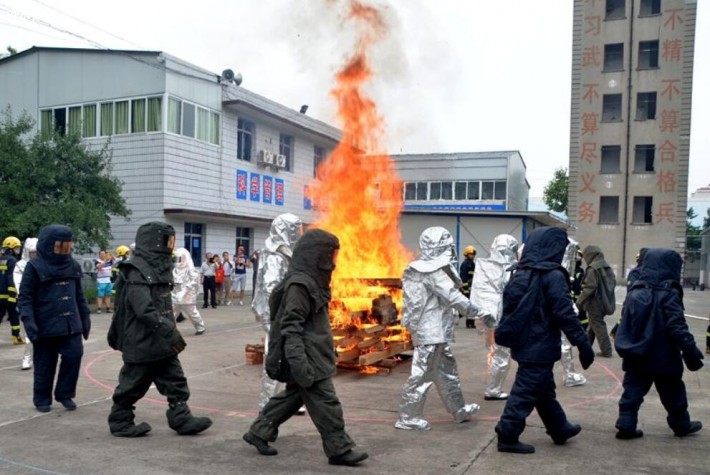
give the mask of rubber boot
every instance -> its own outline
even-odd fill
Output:
[[[180,435],[195,435],[209,428],[212,424],[212,419],[205,417],[194,417],[191,412],[185,401],[174,404],[170,404],[166,414],[168,421],[169,427],[174,430]]]
[[[512,438],[500,433],[496,426],[496,432],[498,436],[497,450],[500,452],[520,454],[530,454],[535,452],[534,446],[520,442],[518,438]]]
[[[133,411],[136,407],[132,407],[129,409],[121,408],[120,406],[114,405],[108,418],[109,427],[112,435],[118,437],[140,437],[145,435],[152,429],[150,425],[144,422],[143,422],[135,426],[134,419],[135,416]]]

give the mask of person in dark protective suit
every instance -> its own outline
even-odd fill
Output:
[[[120,273],[116,281],[117,290],[115,311],[108,336],[109,346],[122,352],[124,364],[119,373],[119,382],[113,394],[113,405],[108,421],[112,435],[119,437],[139,437],[150,431],[151,427],[145,422],[134,425],[134,404],[144,396],[153,382],[161,394],[167,397],[169,407],[166,413],[169,426],[180,435],[192,435],[202,432],[212,425],[211,419],[204,417],[193,417],[187,403],[190,393],[178,355],[187,346],[176,326],[172,310],[171,288],[172,280],[172,255],[176,233],[172,226],[159,222],[152,222],[140,226],[137,232],[134,258],[119,264]]]
[[[279,287],[283,289],[281,301],[277,311],[272,311],[269,357],[276,358],[279,352],[275,345],[281,344],[283,357],[282,366],[285,370],[278,379],[287,381],[285,389],[270,399],[243,437],[246,442],[256,447],[261,455],[276,455],[278,451],[267,443],[276,441],[279,426],[295,415],[304,403],[313,422],[321,435],[323,447],[330,464],[355,466],[368,457],[367,453],[353,450],[355,443],[345,431],[342,407],[335,392],[332,377],[336,373],[334,344],[329,320],[328,305],[331,297],[330,282],[339,246],[337,237],[319,228],[305,232],[295,245],[290,267],[283,281],[271,295],[272,302],[280,294]],[[280,334],[274,334],[280,326]]]
[[[561,358],[561,330],[572,345],[579,348],[579,358],[583,368],[587,369],[594,361],[594,352],[573,308],[569,284],[569,274],[561,264],[568,242],[567,233],[561,229],[553,227],[542,227],[534,230],[530,235],[514,274],[504,290],[503,299],[503,315],[495,334],[496,340],[511,348],[511,358],[519,363],[516,378],[502,415],[495,429],[498,436],[498,451],[514,453],[533,453],[536,449],[531,445],[520,442],[519,437],[525,427],[526,418],[536,409],[554,443],[561,446],[581,431],[581,426],[569,422],[563,409],[556,399],[553,365]],[[502,332],[510,329],[510,322],[517,320],[524,325],[516,341],[507,345]]]
[[[70,411],[78,408],[74,400],[83,352],[82,336],[87,340],[91,331],[90,311],[82,290],[81,281],[82,273],[80,265],[71,257],[72,247],[72,229],[62,225],[50,225],[41,229],[37,245],[37,256],[28,262],[22,275],[21,286],[22,291],[19,296],[19,312],[28,337],[34,346],[34,378],[33,401],[39,412],[51,411],[52,391],[59,355],[61,360],[53,397]]]
[[[622,368],[625,372],[623,383],[624,391],[619,402],[619,414],[616,424],[618,439],[632,439],[642,437],[644,433],[637,428],[638,412],[646,394],[654,384],[667,414],[667,423],[677,437],[682,437],[697,432],[702,428],[702,422],[690,420],[686,390],[683,380],[683,360],[690,371],[698,371],[703,365],[703,356],[687,326],[685,319],[682,299],[683,291],[680,282],[682,259],[678,253],[669,249],[652,249],[647,249],[639,268],[639,276],[629,287],[615,341],[616,350],[623,359]]]

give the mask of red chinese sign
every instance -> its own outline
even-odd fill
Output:
[[[656,224],[666,220],[671,223],[675,222],[674,221],[673,216],[673,210],[674,206],[673,202],[665,202],[659,204],[658,212],[656,216]]]
[[[587,100],[591,104],[594,99],[599,99],[600,95],[596,89],[600,85],[597,83],[589,83],[582,86],[586,88],[586,90],[582,97],[582,100]]]
[[[587,222],[591,223],[594,221],[595,213],[593,207],[593,203],[586,201],[582,201],[580,205],[579,214],[579,222]]]
[[[587,191],[591,193],[595,193],[597,191],[593,188],[592,184],[594,180],[596,175],[592,173],[586,172],[581,175],[581,179],[583,183],[581,190],[580,188],[580,193]]]
[[[595,113],[583,113],[582,116],[582,130],[581,128],[582,135],[588,134],[593,135],[598,130],[598,118],[599,114]]]
[[[679,114],[680,114],[679,110],[668,110],[664,109],[661,113],[661,117],[660,130],[663,132],[668,132],[673,133],[678,126]]]
[[[583,49],[581,60],[582,62],[582,67],[595,66],[601,66],[600,55],[601,57],[601,52],[598,46],[594,45]]]
[[[670,30],[675,30],[676,23],[679,25],[684,23],[682,17],[680,17],[679,12],[682,12],[684,10],[681,8],[675,8],[671,9],[668,9],[664,12],[668,15],[668,19],[664,22],[663,26],[666,27],[670,25]]]
[[[586,161],[590,163],[598,159],[597,152],[597,142],[583,142],[582,145],[581,159]]]
[[[677,147],[669,140],[667,140],[659,147],[661,162],[675,162],[676,157]]]
[[[675,172],[668,170],[670,171],[663,171],[659,172],[657,182],[658,187],[660,192],[665,192],[674,193],[676,188],[676,176]]]
[[[682,41],[679,39],[668,39],[663,41],[662,48],[662,57],[664,61],[671,62],[679,62],[681,58],[682,46]]]
[[[679,79],[673,79],[665,80],[665,79],[660,81],[665,84],[666,84],[665,88],[662,90],[661,95],[663,96],[667,96],[668,100],[673,100],[673,95],[680,95],[681,91],[677,84],[681,82]]]

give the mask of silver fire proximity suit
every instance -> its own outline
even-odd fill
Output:
[[[27,263],[31,259],[36,255],[38,238],[27,238],[24,243],[21,260],[16,263],[13,273],[13,279],[18,296],[21,291],[21,282],[23,273]],[[28,370],[32,368],[33,362],[33,346],[31,342],[25,338],[27,342],[23,356],[21,366],[22,370]],[[24,322],[21,322],[23,329],[24,334]]]
[[[492,241],[490,258],[478,258],[471,289],[471,302],[481,308],[483,313],[492,316],[484,322],[485,343],[488,349],[486,385],[484,395],[486,400],[502,400],[507,398],[508,394],[503,392],[502,387],[510,366],[510,349],[496,345],[494,338],[495,330],[502,315],[502,302],[503,290],[510,277],[510,268],[517,261],[518,240],[512,236],[507,234],[500,234]]]
[[[189,318],[193,325],[197,334],[201,334],[205,332],[205,327],[203,319],[197,308],[197,299],[200,277],[199,272],[195,267],[190,252],[184,248],[177,248],[174,253],[176,260],[173,270],[173,283],[172,296],[173,312],[176,317],[181,313]]]
[[[447,410],[452,415],[456,423],[465,422],[480,408],[477,404],[465,404],[456,362],[449,344],[454,341],[454,332],[459,312],[469,319],[480,314],[480,310],[459,291],[462,283],[454,264],[456,253],[453,239],[448,231],[441,227],[430,227],[421,234],[419,242],[421,254],[420,258],[410,263],[404,272],[403,279],[404,294],[402,323],[412,335],[414,347],[411,374],[403,388],[399,410],[399,417],[395,424],[398,429],[429,430],[431,425],[422,417],[427,392],[434,383]]]
[[[276,217],[272,223],[269,236],[265,242],[265,247],[260,254],[253,299],[251,305],[252,309],[265,332],[264,349],[268,348],[268,339],[271,317],[269,307],[269,297],[277,285],[282,281],[288,270],[294,246],[303,233],[302,222],[295,214],[285,213]],[[263,367],[262,372],[259,406],[261,410],[270,399],[283,388],[283,384],[268,377]]]
[[[563,369],[563,384],[567,387],[572,387],[586,384],[586,378],[583,374],[576,372],[574,364],[574,356],[571,345],[563,333],[562,336],[561,353],[561,362]],[[577,251],[579,247],[576,241],[569,239],[569,243],[567,247],[563,258],[562,265],[569,273],[571,280],[574,275],[575,267],[575,259]],[[574,306],[576,312],[578,307]]]

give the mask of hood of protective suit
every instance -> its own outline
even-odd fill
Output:
[[[38,240],[37,238],[32,237],[26,239],[24,243],[22,254],[22,260],[27,261],[31,260],[30,253],[33,252],[37,252],[37,248]]]
[[[73,260],[70,253],[55,253],[55,244],[60,243],[68,243],[72,241],[73,235],[71,228],[63,225],[50,225],[41,228],[37,244],[37,251],[38,255],[54,272],[61,273],[71,270]]]
[[[291,213],[285,213],[278,216],[273,220],[269,234],[265,242],[265,247],[270,251],[275,252],[281,248],[281,251],[289,257],[291,256],[294,246],[303,233],[302,229],[303,225],[302,221],[295,215]]]
[[[190,252],[185,248],[179,248],[174,251],[175,261],[174,269],[174,273],[181,272],[190,271],[194,269],[194,263],[191,256]]]
[[[175,238],[175,231],[172,226],[161,222],[150,222],[139,227],[136,236],[136,241],[135,256],[144,262],[156,272],[161,280],[170,280],[171,276],[172,260],[172,256]]]
[[[420,272],[432,272],[439,269],[453,265],[456,259],[456,252],[453,239],[449,231],[442,227],[431,227],[423,231],[419,238],[420,254],[420,258],[410,263],[411,267]]]
[[[491,250],[490,259],[496,262],[508,264],[513,264],[517,258],[518,243],[517,239],[510,235],[506,234],[502,234],[495,237],[491,246]]]
[[[562,266],[567,270],[570,275],[574,275],[574,272],[577,265],[577,261],[576,258],[579,247],[577,242],[570,238],[568,238],[568,244],[566,248],[562,262]]]
[[[641,264],[641,272],[640,279],[652,285],[660,285],[664,283],[671,282],[679,283],[681,278],[681,273],[683,262],[681,256],[675,251],[669,249],[655,248],[651,248],[646,251]]]
[[[340,247],[338,238],[334,235],[321,229],[312,229],[305,232],[301,238],[297,242],[293,252],[289,273],[294,273],[299,272],[307,275],[314,280],[324,293],[328,300],[330,300],[330,284],[332,273],[335,268],[333,260],[336,252]]]
[[[596,269],[600,269],[606,267],[610,267],[608,263],[605,260],[605,258],[601,248],[595,245],[587,245],[583,251],[583,258],[586,264],[591,267]]]
[[[527,240],[518,265],[518,269],[528,268],[544,270],[549,270],[560,267],[568,244],[568,237],[565,231],[556,227],[540,227],[532,231]]]

